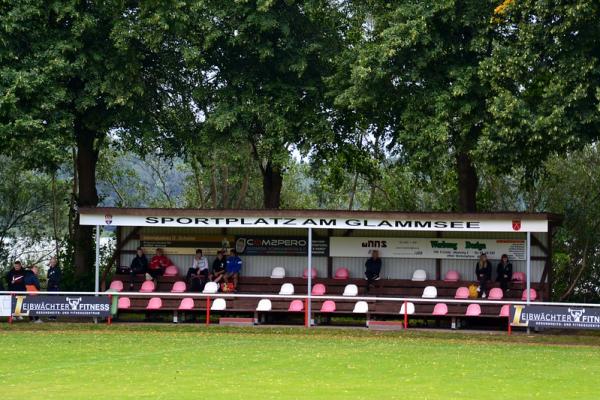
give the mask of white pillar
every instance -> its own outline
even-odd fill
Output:
[[[96,224],[96,244],[95,265],[95,289],[96,295],[98,295],[99,289],[99,281],[100,259],[100,226]]]
[[[526,295],[526,299],[528,305],[530,302],[530,298],[531,276],[531,232],[527,232],[526,247],[526,291],[527,289]]]
[[[307,303],[308,321],[310,327],[312,324],[311,302],[312,282],[312,268],[313,270],[312,261],[312,228],[308,227],[308,245],[307,243],[308,250],[308,285],[307,289],[308,301]]]

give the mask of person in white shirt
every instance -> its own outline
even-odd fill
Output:
[[[207,258],[203,256],[203,253],[201,249],[197,249],[193,261],[191,268],[188,269],[187,276],[186,278],[191,288],[198,287],[203,287],[208,279],[209,269],[209,264]]]

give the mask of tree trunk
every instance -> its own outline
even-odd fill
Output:
[[[478,180],[477,173],[470,157],[466,152],[460,152],[456,155],[458,182],[458,190],[459,194],[458,203],[458,211],[463,212],[477,212],[476,197],[478,186]]]
[[[98,150],[95,146],[95,133],[76,125],[75,129],[76,135],[78,188],[77,204],[78,208],[85,207],[96,207],[99,201],[96,186],[96,169],[98,158]],[[85,226],[79,225],[79,217],[77,217],[74,233],[74,273],[77,284],[87,286],[92,280],[95,259],[94,230],[93,226]]]
[[[281,194],[283,179],[280,167],[273,166],[272,161],[268,161],[265,168],[261,169],[263,180],[263,185],[264,207],[267,209],[278,209],[281,204]]]

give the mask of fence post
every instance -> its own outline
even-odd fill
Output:
[[[207,296],[206,301],[206,319],[205,323],[207,327],[208,326],[210,325],[210,306],[211,304],[210,297]]]
[[[305,298],[305,303],[304,307],[305,311],[305,327],[310,327],[310,317],[308,307],[308,298]]]
[[[108,295],[110,307],[109,308],[109,315],[107,320],[107,324],[110,325],[112,324],[112,294],[110,294]]]
[[[510,336],[512,332],[512,329],[510,317],[510,311],[511,305],[509,305],[509,314],[507,318],[508,322],[508,335]]]
[[[11,324],[13,323],[13,318],[12,307],[14,295],[13,293],[10,294],[11,298],[11,302],[10,306],[11,308],[9,317],[8,321],[10,325]]]
[[[408,305],[407,301],[404,301],[404,329],[407,329],[408,327],[408,322],[407,303]]]

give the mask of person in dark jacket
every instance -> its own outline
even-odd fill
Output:
[[[130,266],[130,273],[131,277],[130,282],[130,290],[133,290],[134,284],[134,279],[135,275],[141,274],[145,274],[148,270],[148,260],[144,252],[142,247],[137,247],[136,256],[132,260]]]
[[[504,293],[508,288],[508,284],[512,278],[512,271],[513,267],[509,260],[507,255],[503,254],[501,257],[501,260],[497,267],[497,276],[496,281],[499,282],[501,287]]]
[[[486,287],[487,281],[491,280],[491,275],[492,267],[491,262],[487,259],[487,255],[484,253],[480,255],[479,260],[476,265],[475,273],[479,284],[478,293],[479,291],[479,297],[486,298]]]
[[[22,265],[21,261],[15,261],[14,266],[7,274],[8,290],[13,291],[25,291],[25,272]]]
[[[379,250],[371,250],[371,258],[368,259],[365,264],[365,278],[368,282],[368,286],[373,282],[380,279],[379,275],[381,270],[382,265],[382,261],[379,255]]]
[[[60,283],[62,276],[62,271],[58,265],[58,261],[56,257],[52,257],[48,263],[49,268],[47,272],[47,291],[60,291]]]
[[[40,291],[40,283],[38,277],[38,268],[35,266],[30,266],[30,268],[25,272],[25,276],[24,281],[27,292],[34,293]],[[35,316],[30,316],[29,318],[31,322],[39,323],[43,322],[39,317]]]
[[[211,281],[218,283],[223,279],[226,271],[226,263],[225,250],[218,250],[217,255],[212,264],[212,269],[211,273],[209,277]]]

